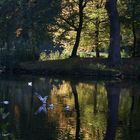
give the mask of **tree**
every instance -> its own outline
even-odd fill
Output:
[[[130,20],[132,22],[130,22],[133,35],[133,44],[132,53],[132,57],[134,57],[140,54],[137,53],[139,53],[139,49],[137,48],[138,46],[138,42],[139,36],[138,31],[140,30],[139,25],[139,20],[140,22],[139,17],[140,11],[139,13],[140,1],[138,0],[132,0],[134,1],[128,0],[127,3],[128,8],[127,10],[129,14]]]
[[[121,39],[120,32],[120,27],[119,16],[117,8],[117,0],[108,0],[106,3],[106,8],[107,10],[110,23],[110,41],[109,54],[108,59],[109,57],[109,62],[111,66],[115,66],[120,65],[121,61],[120,48],[120,43]]]
[[[120,15],[120,20],[122,24],[121,30],[122,34],[122,43],[123,49],[130,50],[125,52],[128,53],[129,53],[130,56],[135,57],[139,55],[139,39],[140,33],[139,35],[140,27],[139,29],[140,23],[139,25],[140,21],[139,19],[140,15],[140,10],[139,12],[140,5],[140,1],[138,0],[123,0],[119,1],[119,6],[118,4]]]
[[[82,29],[83,29],[84,18],[85,14],[84,15],[84,10],[88,2],[90,2],[90,0],[69,0],[67,1],[63,1],[62,6],[61,4],[62,11],[58,19],[57,20],[57,27],[56,25],[57,33],[61,32],[60,33],[61,39],[64,38],[65,38],[64,41],[65,43],[69,37],[67,39],[67,36],[72,36],[72,40],[74,40],[74,42],[70,40],[70,43],[71,41],[73,45],[72,54],[71,52],[71,57],[76,57],[78,48],[80,43]]]
[[[71,55],[71,57],[76,57],[77,51],[79,46],[81,34],[82,29],[83,25],[84,12],[84,8],[85,8],[88,1],[89,0],[79,0],[78,2],[79,10],[78,17],[79,21],[78,26],[76,29],[76,37],[75,42]]]
[[[94,21],[95,19],[94,23],[95,27],[95,47],[96,57],[100,57],[99,41],[100,30],[100,26],[102,22],[106,22],[106,19],[104,18],[103,20],[103,14],[105,16],[105,14],[103,10],[104,8],[104,4],[103,0],[99,1],[95,1],[95,3],[96,15]]]
[[[89,3],[88,3],[85,9],[84,24],[82,32],[81,39],[80,48],[85,48],[84,52],[85,51],[87,47],[88,51],[97,53],[96,54],[96,57],[100,57],[100,52],[101,50],[105,50],[107,48],[109,40],[108,41],[108,37],[109,33],[108,26],[109,28],[108,23],[107,13],[105,7],[105,2],[102,0],[95,0]]]
[[[80,36],[79,46],[77,51],[77,55],[84,56],[84,57],[88,54],[90,54],[90,52],[96,52],[97,56],[99,56],[100,51],[107,50],[107,47],[109,43],[109,30],[107,14],[105,7],[105,1],[103,0],[97,1],[89,0],[86,5],[86,6],[83,10],[84,14],[83,15],[83,19],[82,30]],[[63,1],[62,4],[62,11],[60,15],[57,20],[57,23],[55,27],[56,30],[53,37],[54,37],[55,42],[59,42],[64,46],[66,54],[70,55],[69,52],[71,52],[74,45],[75,45],[76,39],[77,30],[79,22],[79,10],[78,1],[72,2],[74,1]]]
[[[49,27],[55,22],[55,18],[59,15],[59,13],[61,10],[61,0],[39,0],[41,1],[33,0],[3,0],[1,1],[0,2],[0,37],[2,48],[1,50],[6,51],[6,55],[2,55],[6,58],[6,62],[4,62],[7,67],[9,67],[9,64],[13,65],[12,64],[11,60],[16,59],[15,61],[19,62],[25,60],[25,61],[34,60],[38,59],[38,57],[35,57],[37,48],[45,42],[45,41],[53,44],[52,41],[51,35],[49,31]]]

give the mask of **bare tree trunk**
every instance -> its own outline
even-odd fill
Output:
[[[110,24],[110,41],[109,54],[108,59],[109,57],[109,62],[111,66],[115,66],[120,65],[121,61],[120,48],[120,43],[121,39],[120,32],[120,27],[119,16],[117,8],[117,0],[108,0],[106,3],[106,8],[108,13]]]

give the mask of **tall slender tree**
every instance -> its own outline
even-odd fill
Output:
[[[76,57],[77,51],[79,46],[81,34],[82,29],[83,25],[84,12],[84,8],[85,8],[88,1],[89,0],[79,0],[78,4],[79,10],[78,16],[79,20],[78,27],[76,30],[76,37],[74,46],[72,52],[71,57]]]
[[[62,30],[60,31],[62,32],[61,35],[62,38],[67,35],[68,31],[71,31],[71,35],[73,31],[74,37],[74,44],[72,41],[73,49],[72,47],[72,52],[70,56],[71,57],[75,57],[77,56],[77,52],[80,42],[82,29],[83,29],[84,18],[85,14],[84,11],[87,4],[87,3],[91,1],[92,0],[65,0],[67,1],[63,1],[62,6],[62,11],[58,20],[57,19],[58,28],[59,26]]]
[[[104,20],[105,21],[101,21],[101,17],[100,16],[102,15],[100,11],[99,10],[103,9],[104,5],[104,1],[102,0],[98,1],[100,0],[96,0],[95,2],[96,14],[95,23],[94,21],[95,27],[95,47],[96,57],[100,57],[99,41],[100,27],[101,22],[102,22],[106,21]]]

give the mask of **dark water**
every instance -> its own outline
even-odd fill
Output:
[[[118,81],[91,81],[61,80],[56,78],[30,77],[26,76],[25,77],[5,78],[1,78],[0,83],[0,140],[76,140],[140,140],[140,87],[138,83],[131,81],[126,81],[122,82]]]

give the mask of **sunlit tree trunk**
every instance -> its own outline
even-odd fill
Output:
[[[100,58],[99,44],[99,31],[100,25],[99,12],[98,11],[100,7],[101,9],[102,2],[96,1],[96,5],[97,15],[96,14],[97,17],[95,19],[95,50],[97,59],[99,56]]]
[[[115,66],[120,65],[121,61],[120,48],[120,43],[121,39],[120,32],[120,27],[119,16],[117,8],[117,0],[108,0],[106,3],[106,8],[108,13],[110,24],[110,42],[109,53],[109,57],[108,55],[109,61],[111,66]]]

